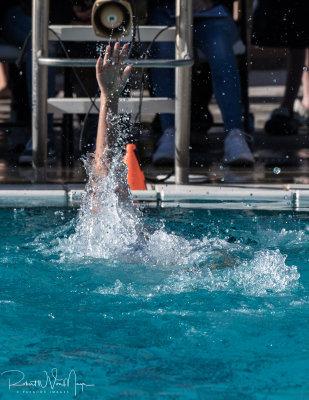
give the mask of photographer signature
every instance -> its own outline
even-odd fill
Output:
[[[50,375],[46,370],[42,371],[45,375],[43,379],[33,380],[26,380],[25,375],[22,371],[18,370],[7,370],[2,372],[1,375],[9,374],[13,374],[15,379],[9,378],[8,385],[9,383],[9,391],[11,388],[28,387],[41,389],[45,389],[49,386],[52,391],[57,387],[66,388],[74,387],[75,396],[76,396],[78,387],[81,387],[82,392],[84,391],[84,387],[96,386],[92,384],[87,384],[83,382],[78,382],[76,373],[74,369],[70,370],[67,378],[62,379],[58,378],[57,368],[53,368]]]

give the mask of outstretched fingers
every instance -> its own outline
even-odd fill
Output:
[[[133,66],[131,65],[129,66],[127,66],[124,70],[122,74],[121,80],[125,85],[128,80],[130,76]]]
[[[103,63],[103,59],[100,55],[99,57],[96,64],[96,72],[98,73],[102,72]]]
[[[133,67],[132,65],[123,65],[128,56],[128,45],[124,45],[121,49],[118,41],[115,45],[113,51],[110,45],[106,46],[104,58],[100,56],[97,61],[96,66],[96,71],[97,81],[101,90],[105,97],[119,97],[129,78]]]
[[[111,59],[111,49],[112,49],[110,45],[106,46],[104,58],[104,64],[106,64],[110,63]]]
[[[121,64],[128,58],[128,54],[129,48],[128,44],[125,44],[120,50],[120,43],[116,42],[113,49],[113,51],[110,45],[106,46],[103,62],[104,65],[113,63],[113,65],[120,63]]]
[[[119,61],[120,44],[119,42],[116,42],[114,46],[114,47],[111,59],[112,59],[112,63],[113,61],[116,65]]]
[[[127,44],[125,44],[122,48],[119,55],[119,62],[122,63],[128,58],[129,45]]]

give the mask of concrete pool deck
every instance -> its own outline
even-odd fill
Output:
[[[309,185],[288,184],[280,185],[247,185],[190,185],[176,186],[172,184],[149,185],[147,191],[132,191],[133,199],[149,207],[161,206],[163,208],[173,207],[186,208],[217,209],[263,210],[309,211]],[[11,207],[23,208],[34,207],[79,207],[85,193],[83,185],[2,185],[0,189],[0,208]]]

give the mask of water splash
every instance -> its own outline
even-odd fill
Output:
[[[104,295],[153,296],[164,294],[174,294],[198,290],[235,292],[247,295],[258,296],[289,291],[297,287],[300,276],[296,267],[287,265],[285,256],[275,249],[258,251],[252,247],[239,242],[231,243],[226,239],[208,236],[200,239],[188,239],[174,233],[168,233],[162,220],[154,226],[146,225],[142,213],[133,201],[126,179],[127,171],[123,159],[122,149],[128,140],[127,117],[114,116],[111,120],[111,124],[118,133],[116,145],[111,154],[104,154],[110,158],[108,177],[98,174],[93,155],[88,156],[84,161],[89,180],[84,198],[72,234],[72,225],[67,225],[49,245],[48,249],[43,249],[47,255],[59,254],[59,261],[63,266],[67,262],[87,260],[89,266],[94,259],[102,261],[102,267],[108,271],[110,261],[121,267],[113,283],[97,288],[96,292]],[[133,266],[137,271],[143,268],[143,277],[133,271]]]
[[[240,264],[232,264],[226,269],[223,264],[215,266],[214,264],[206,263],[192,264],[186,267],[175,270],[163,281],[155,285],[140,285],[133,282],[125,283],[118,279],[111,285],[98,287],[94,292],[104,295],[119,295],[133,297],[145,296],[150,297],[172,294],[178,294],[199,291],[205,291],[210,292],[221,291],[250,296],[258,297],[284,293],[289,294],[299,286],[299,281],[300,275],[297,270],[297,266],[289,266],[285,263],[286,257],[281,254],[279,250],[274,251],[262,251],[256,252],[251,260],[245,260]]]
[[[245,263],[234,269],[232,278],[236,287],[240,289],[243,293],[251,295],[265,295],[269,293],[278,293],[294,289],[298,286],[298,281],[300,277],[296,266],[288,266],[286,263],[286,257],[278,250],[273,251],[269,250],[257,252],[251,261]]]
[[[127,123],[128,116],[114,116],[110,119],[110,123],[117,132],[117,141],[113,149],[107,151],[104,158],[110,160],[108,167],[109,172],[107,176],[99,175],[93,155],[89,155],[84,161],[85,168],[89,178],[86,188],[86,194],[83,199],[76,224],[75,233],[61,243],[60,249],[64,254],[71,253],[78,257],[85,256],[106,259],[123,256],[135,249],[137,244],[145,243],[145,234],[139,209],[134,205],[127,181],[127,169],[123,161],[122,150],[128,139],[129,132]]]

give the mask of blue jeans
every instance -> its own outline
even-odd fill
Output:
[[[25,40],[32,28],[32,22],[31,17],[24,13],[24,12],[20,6],[13,6],[8,8],[3,18],[3,38],[10,44],[19,47],[23,46]],[[26,72],[27,92],[29,104],[32,105],[32,58],[31,37],[30,40],[26,55]],[[48,91],[49,98],[55,95],[55,68],[49,68]],[[53,119],[51,114],[48,115],[48,132],[50,139],[53,139]],[[50,53],[56,54],[55,46],[50,46]]]
[[[236,26],[231,16],[219,18],[194,18],[194,46],[200,50],[205,56],[210,67],[212,80],[213,89],[217,103],[221,110],[225,131],[227,132],[234,128],[242,129],[242,113],[241,90],[238,70],[233,50],[233,44],[238,40],[238,34]],[[175,97],[174,80],[175,74],[173,69],[152,69],[151,72],[154,93],[156,97]],[[175,25],[175,20],[171,18],[165,7],[158,7],[150,12],[149,24],[154,25]],[[168,59],[174,57],[175,51],[174,43],[168,42],[155,42],[152,48],[152,57],[157,58]],[[174,127],[174,116],[170,114],[161,114],[160,117],[163,131],[168,128]]]

